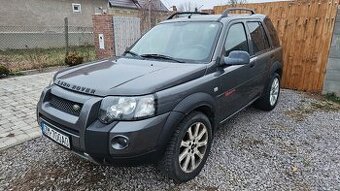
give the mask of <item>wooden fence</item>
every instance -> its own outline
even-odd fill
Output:
[[[294,1],[248,4],[240,6],[254,9],[258,13],[268,15],[271,19],[278,32],[284,52],[284,69],[282,83],[283,87],[293,89],[315,92],[321,92],[325,74],[329,51],[339,0],[315,0],[313,1]],[[214,7],[214,14],[221,14],[228,6],[218,6]]]

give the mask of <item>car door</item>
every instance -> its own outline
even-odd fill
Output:
[[[218,97],[218,105],[219,113],[221,113],[221,122],[245,106],[249,103],[249,95],[250,80],[251,70],[253,63],[248,64],[235,66],[229,66],[221,64],[218,68],[219,81],[221,90],[221,93]],[[245,22],[234,22],[229,26],[225,40],[223,49],[222,54],[222,58],[228,56],[231,51],[240,50],[249,52],[249,47],[248,36],[246,32]]]
[[[262,92],[268,78],[266,71],[268,71],[270,66],[271,58],[272,54],[271,54],[269,41],[265,31],[262,23],[258,20],[248,20],[246,23],[248,34],[249,32],[250,46],[250,50],[251,59],[253,63],[253,66],[251,70],[252,76],[252,82],[249,87],[251,92],[250,99],[260,95]]]

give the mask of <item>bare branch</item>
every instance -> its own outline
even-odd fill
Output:
[[[247,2],[247,0],[228,0],[228,5],[229,3],[232,7],[236,7],[238,5],[246,4]]]

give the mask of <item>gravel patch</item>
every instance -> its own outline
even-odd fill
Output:
[[[200,175],[193,180],[182,184],[176,184],[171,180],[165,177],[152,165],[136,167],[121,167],[99,166],[86,161],[69,152],[45,138],[39,138],[0,152],[0,190],[206,190],[210,191],[219,190],[340,190],[340,114],[339,105],[333,104],[305,94],[289,90],[282,90],[280,101],[275,110],[268,112],[259,111],[251,107],[243,111],[228,121],[225,126],[217,131],[210,156]]]

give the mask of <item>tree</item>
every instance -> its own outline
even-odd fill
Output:
[[[247,0],[228,0],[228,4],[232,6],[232,7],[236,7],[238,5],[246,4],[247,2]]]
[[[149,30],[154,26],[155,26],[160,18],[162,18],[162,16],[160,12],[156,10],[158,10],[158,8],[155,2],[151,0],[145,1],[145,3],[143,4],[139,4],[138,2],[139,1],[133,0],[137,2],[139,8],[139,18],[141,18],[141,30],[142,34],[143,34]]]

